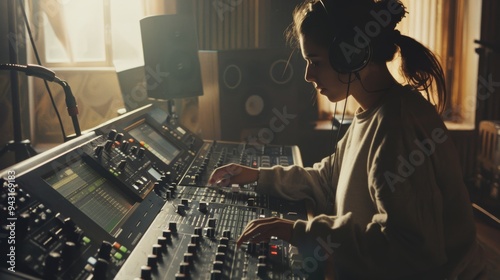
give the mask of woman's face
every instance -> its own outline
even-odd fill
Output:
[[[308,38],[307,36],[301,35],[299,39],[302,55],[306,62],[305,80],[313,84],[317,91],[328,98],[332,102],[336,102],[345,99],[348,78],[344,77],[346,82],[341,82],[340,79],[344,80],[342,76],[348,76],[337,73],[331,66],[329,60],[328,49],[325,47],[317,44]]]

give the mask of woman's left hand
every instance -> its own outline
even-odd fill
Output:
[[[280,218],[273,217],[267,218],[253,220],[248,223],[244,230],[242,234],[237,241],[237,246],[240,247],[242,243],[247,242],[258,243],[262,241],[268,242],[272,236],[274,236],[284,241],[289,242],[291,241],[294,221],[282,219]]]

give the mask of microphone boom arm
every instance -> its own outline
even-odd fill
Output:
[[[68,83],[56,76],[55,72],[45,67],[38,65],[30,64],[26,65],[12,64],[0,64],[0,70],[13,70],[17,71],[22,72],[29,76],[34,76],[51,82],[55,82],[62,86],[65,94],[65,100],[69,116],[72,118],[73,125],[75,132],[76,136],[81,136],[81,131],[77,117],[78,113],[78,109],[75,97],[74,96]]]

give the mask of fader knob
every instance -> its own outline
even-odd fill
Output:
[[[151,255],[148,255],[147,264],[149,267],[153,268],[153,269],[157,267],[158,258],[157,255],[153,254],[149,254]]]
[[[177,223],[175,222],[169,222],[169,226],[168,229],[173,233],[177,232]]]
[[[225,253],[219,252],[218,252],[216,254],[215,260],[218,261],[224,262],[226,254],[225,256]]]
[[[259,257],[258,255],[258,263],[266,263],[267,259],[268,258],[264,255],[260,255]]]
[[[223,269],[223,262],[221,261],[214,261],[213,268],[215,270],[217,270],[222,271]]]
[[[157,238],[157,243],[160,245],[163,252],[166,252],[167,248],[166,246],[167,244],[167,238],[162,236],[161,236]]]
[[[194,234],[198,235],[201,238],[203,231],[204,230],[200,227],[196,227],[194,230]]]
[[[180,267],[179,272],[186,275],[189,275],[190,264],[186,262],[182,262],[180,265]]]
[[[264,277],[266,273],[266,269],[267,267],[265,263],[258,263],[257,266],[257,275],[261,276],[259,277]]]
[[[222,272],[219,270],[212,270],[211,273],[210,280],[221,280],[222,278]]]
[[[162,236],[166,238],[167,243],[170,244],[172,240],[172,231],[170,229],[166,229],[162,231]]]
[[[202,201],[202,202],[199,203],[198,211],[199,210],[201,212],[205,213],[207,210],[207,203]]]
[[[114,140],[117,134],[117,131],[114,129],[113,129],[109,131],[108,134],[108,139],[110,140]]]
[[[125,153],[126,153],[129,146],[130,145],[128,141],[127,140],[123,140],[121,146],[121,151]]]
[[[212,227],[215,228],[216,224],[216,218],[210,218],[208,221],[208,227]]]
[[[229,239],[226,237],[221,237],[219,243],[222,245],[228,246],[229,244]]]
[[[248,243],[247,246],[247,251],[249,254],[253,254],[256,253],[256,247],[257,247],[255,243]]]
[[[94,152],[95,156],[100,157],[102,154],[104,147],[105,146],[99,145],[94,148]]]
[[[185,213],[185,208],[186,208],[184,204],[178,204],[177,206],[177,210],[176,212],[180,215],[184,215]]]
[[[29,229],[30,215],[30,214],[26,212],[21,214],[20,214],[18,218],[15,226],[16,234],[16,239],[21,240],[27,235]]]
[[[184,262],[186,262],[192,264],[194,259],[194,255],[191,253],[184,253]]]
[[[191,243],[189,244],[188,245],[188,253],[190,253],[194,255],[196,254],[197,246],[196,244]]]
[[[102,280],[106,279],[106,273],[109,263],[107,260],[101,258],[100,257],[94,265],[93,278],[91,279]]]
[[[107,140],[104,145],[104,149],[109,152],[109,150],[110,152],[114,143],[112,140]]]
[[[48,256],[46,257],[45,262],[44,271],[44,275],[46,279],[52,279],[57,278],[54,276],[58,273],[61,259],[61,255],[59,253],[55,252],[50,252]]]
[[[152,254],[156,255],[158,259],[162,259],[162,249],[161,245],[157,244],[153,244],[155,245],[152,245]]]
[[[124,134],[122,133],[117,133],[114,139],[116,141],[122,141],[123,137],[124,137]]]
[[[66,264],[74,260],[75,257],[77,253],[76,243],[70,241],[66,241],[63,247],[61,254],[63,261]]]
[[[184,280],[188,279],[186,275],[181,273],[176,273],[175,276],[175,280]]]
[[[200,241],[200,236],[198,235],[191,235],[191,243],[196,244],[198,245]]]
[[[149,266],[141,266],[141,279],[148,280],[152,279],[151,278],[151,274],[152,268]]]
[[[126,164],[127,166],[127,161],[125,160],[121,160],[118,165],[118,169],[121,170],[125,170]]]
[[[231,231],[229,230],[224,230],[223,233],[223,237],[226,237],[224,238],[230,239],[231,237]]]
[[[213,238],[215,235],[215,229],[212,227],[208,227],[206,231],[207,235],[209,238]]]
[[[226,253],[227,249],[227,246],[225,245],[219,244],[221,245],[217,245],[217,252],[224,253]]]
[[[106,241],[102,241],[98,254],[98,258],[103,258],[101,259],[109,260],[110,259],[110,255],[112,247],[112,245],[110,242]]]
[[[190,206],[189,205],[189,200],[184,198],[182,200],[181,198],[181,203],[186,207]]]
[[[131,155],[135,155],[137,152],[137,146],[132,146],[129,151],[129,152]]]
[[[137,156],[140,158],[141,158],[143,157],[145,153],[145,149],[142,147],[141,146],[137,152]]]
[[[248,198],[247,201],[247,206],[250,206],[251,207],[255,205],[255,199],[253,198]]]

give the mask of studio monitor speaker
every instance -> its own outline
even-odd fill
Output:
[[[125,69],[117,71],[117,76],[125,107],[126,111],[131,111],[138,108],[151,103],[151,101],[148,97],[146,85],[144,66],[138,66],[133,68]]]
[[[198,44],[196,26],[196,22],[193,15],[185,15],[174,14],[170,15],[162,15],[152,16],[141,19],[140,24],[144,58],[144,65],[146,72],[147,91],[150,98],[163,99],[181,98],[199,96],[203,94],[198,53]]]
[[[199,98],[200,122],[203,137],[207,139],[235,141],[244,141],[257,142],[261,144],[296,144],[300,120],[307,116],[309,117],[314,109],[312,97],[313,89],[304,79],[304,63],[297,53],[285,48],[261,49],[205,51],[199,53],[202,72],[204,95]]]

